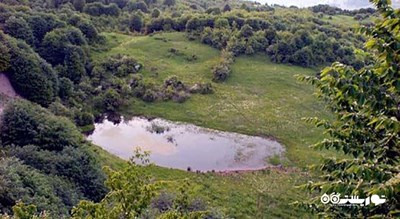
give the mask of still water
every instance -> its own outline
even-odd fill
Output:
[[[220,171],[243,170],[260,169],[269,166],[268,162],[270,157],[282,157],[284,152],[284,147],[276,141],[260,137],[250,136],[235,133],[223,132],[204,128],[189,124],[173,122],[161,119],[155,119],[151,120],[140,117],[134,117],[133,119],[116,124],[106,120],[95,125],[95,131],[87,138],[95,144],[100,146],[107,151],[124,159],[129,159],[133,154],[134,148],[139,147],[143,150],[151,152],[150,160],[157,165],[167,167],[185,170],[189,167],[193,171]]]

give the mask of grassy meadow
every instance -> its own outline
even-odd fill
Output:
[[[329,117],[323,106],[313,95],[313,88],[297,81],[294,75],[298,74],[313,75],[317,70],[273,63],[264,55],[237,57],[232,67],[231,77],[224,83],[213,83],[214,95],[193,95],[189,100],[182,104],[171,102],[146,103],[134,98],[122,109],[125,115],[141,115],[161,117],[169,120],[186,122],[213,129],[270,137],[276,139],[286,147],[286,158],[279,162],[285,166],[284,169],[268,170],[256,173],[232,174],[222,176],[218,174],[196,174],[156,167],[151,167],[151,171],[159,180],[166,180],[190,178],[193,184],[193,194],[207,197],[210,205],[223,208],[230,216],[238,218],[257,218],[260,213],[269,218],[293,218],[304,217],[304,212],[294,209],[289,203],[304,198],[305,194],[293,187],[307,181],[310,176],[304,171],[308,164],[317,163],[322,156],[330,153],[314,151],[307,146],[322,139],[322,131],[302,121],[302,117]],[[130,55],[145,65],[141,72],[147,81],[162,83],[168,76],[175,75],[187,85],[192,85],[198,82],[211,82],[212,75],[211,69],[219,60],[219,51],[195,41],[188,41],[183,33],[167,33],[135,37],[114,33],[106,33],[109,50],[92,54],[93,60],[100,60],[111,55],[120,54]],[[117,167],[120,160],[98,149],[106,164]],[[197,60],[188,62],[187,57],[197,55]],[[178,50],[178,54],[170,53],[171,48]]]

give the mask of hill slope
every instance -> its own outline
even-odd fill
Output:
[[[193,95],[189,100],[182,104],[167,102],[146,103],[137,99],[131,100],[129,105],[122,108],[126,115],[138,115],[155,116],[172,120],[188,122],[205,127],[254,135],[269,136],[277,139],[287,147],[287,159],[278,161],[291,167],[280,169],[279,168],[257,173],[236,174],[225,176],[210,174],[201,175],[157,167],[152,170],[153,174],[159,179],[167,180],[189,178],[193,181],[196,195],[203,197],[210,202],[212,206],[222,206],[230,216],[238,218],[249,218],[256,217],[260,212],[273,218],[292,218],[305,217],[304,212],[295,210],[288,204],[306,195],[293,187],[309,179],[307,174],[299,170],[309,164],[318,162],[320,155],[307,147],[321,138],[321,132],[302,121],[302,117],[313,116],[328,117],[323,108],[312,95],[313,91],[312,87],[300,83],[295,79],[294,74],[314,74],[316,70],[271,63],[266,56],[257,55],[250,57],[238,57],[232,67],[233,71],[231,78],[225,83],[212,83],[216,93],[208,95]],[[133,37],[109,32],[106,36],[110,51],[93,54],[94,60],[98,61],[115,54],[121,54],[128,55],[145,64],[144,68],[141,72],[146,80],[156,83],[160,83],[169,76],[175,75],[185,83],[190,84],[198,82],[211,82],[211,69],[218,59],[219,51],[193,41],[188,41],[183,33],[166,33],[149,36]],[[109,155],[102,153],[107,163],[112,165],[116,163]],[[194,54],[199,58],[195,61],[189,61],[185,58]],[[178,50],[181,55],[174,55],[169,52],[171,48]],[[262,203],[262,207],[256,207],[258,197]],[[265,190],[262,196],[257,192]]]

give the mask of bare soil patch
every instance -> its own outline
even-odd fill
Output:
[[[6,74],[4,73],[0,73],[0,114],[1,114],[7,102],[14,98],[18,97],[18,95],[15,91],[10,82]]]

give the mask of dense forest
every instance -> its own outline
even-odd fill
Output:
[[[386,197],[390,200],[387,205],[367,211],[355,208],[348,212],[311,205],[313,210],[335,217],[383,215],[398,215],[399,207],[398,167],[399,157],[399,124],[398,109],[399,97],[398,10],[392,9],[382,1],[374,1],[378,10],[370,8],[349,11],[326,5],[319,5],[308,8],[287,7],[242,1],[205,0],[5,0],[0,2],[0,72],[5,74],[20,97],[10,100],[2,95],[0,101],[8,101],[0,118],[0,215],[5,218],[11,215],[18,218],[238,218],[222,206],[213,206],[195,195],[189,194],[190,181],[179,182],[180,187],[174,193],[167,190],[175,186],[152,177],[152,165],[148,165],[145,153],[137,152],[137,158],[116,167],[102,167],[106,162],[96,146],[85,139],[85,134],[93,132],[95,123],[107,118],[120,123],[122,111],[135,101],[145,104],[167,103],[180,105],[197,96],[212,96],[236,73],[233,69],[237,59],[243,57],[263,57],[275,64],[311,69],[316,73],[324,66],[332,65],[331,69],[302,79],[316,86],[320,96],[339,122],[315,121],[318,126],[326,128],[331,141],[321,142],[320,148],[337,149],[349,156],[354,156],[354,160],[326,161],[319,170],[328,174],[335,170],[343,170],[326,177],[328,192],[338,189],[356,194],[369,194],[365,188],[373,188],[380,183],[387,183]],[[115,44],[106,33],[116,33],[132,37],[148,37],[156,41],[169,41],[160,34],[173,32],[183,33],[187,41],[202,44],[218,51],[219,56],[207,73],[208,81],[187,81],[174,74],[159,80],[149,80],[148,73],[155,74],[163,70],[147,64],[136,57],[122,52],[101,59],[96,57],[111,50]],[[186,63],[194,63],[203,57],[195,52],[189,53],[171,46],[168,50],[168,56],[178,58]],[[355,179],[354,174],[366,175],[371,184],[363,185],[363,179]],[[305,187],[318,192],[320,184],[316,183]],[[371,162],[379,162],[374,168],[366,165]],[[359,147],[347,148],[348,143],[360,145]],[[346,179],[333,186],[335,179]],[[364,51],[366,41],[371,52]],[[382,151],[374,148],[384,144]],[[362,31],[357,31],[357,26],[363,26]],[[155,51],[159,48],[147,48]],[[374,149],[366,150],[370,146]]]

